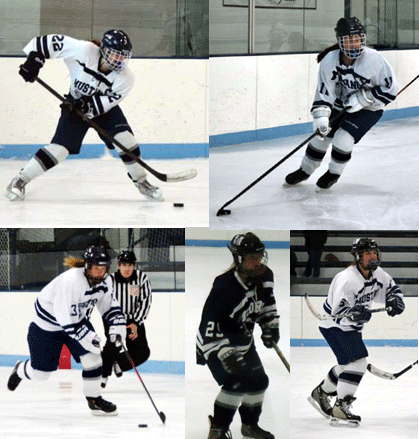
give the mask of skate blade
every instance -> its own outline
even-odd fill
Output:
[[[345,420],[332,417],[330,421],[329,425],[334,427],[338,427],[355,428],[359,426],[360,425],[360,421],[349,420]]]
[[[322,193],[327,192],[330,188],[327,189],[321,188],[320,187],[316,185],[315,190],[316,193]]]
[[[310,395],[307,399],[310,404],[324,417],[327,419],[331,419],[329,418],[331,417],[324,412],[323,412],[317,404],[317,403]]]
[[[111,412],[105,412],[101,410],[91,410],[91,414],[94,416],[118,416],[118,412],[117,411]]]

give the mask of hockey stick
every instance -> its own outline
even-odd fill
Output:
[[[333,316],[331,315],[325,315],[327,316],[322,315],[317,311],[315,309],[311,303],[309,299],[307,292],[304,297],[306,302],[309,309],[316,318],[321,321],[328,320],[336,320],[341,319],[346,317],[350,318],[355,314],[351,313],[343,314]],[[371,309],[369,311],[372,313],[376,313],[380,312],[389,311],[391,310],[391,307],[387,307],[383,308],[379,308]]]
[[[290,366],[284,355],[282,353],[280,349],[276,343],[272,342],[273,347],[276,352],[289,372],[290,372]]]
[[[163,412],[158,410],[153,400],[144,383],[141,377],[136,368],[134,363],[125,346],[121,341],[120,335],[119,337],[118,335],[118,340],[122,347],[127,358],[133,367],[146,392],[153,406],[161,420],[164,425],[165,423],[166,417],[164,413]]]
[[[230,200],[223,205],[217,212],[216,216],[220,216],[227,215],[231,214],[231,210],[225,208],[240,197],[265,177],[296,152],[300,149],[319,133],[315,132],[288,154],[279,161],[258,178],[254,181],[238,194]],[[419,78],[419,74],[398,92],[396,96],[398,96],[415,81]],[[346,111],[343,110],[330,120],[330,123],[337,119],[341,115]]]
[[[158,179],[165,182],[176,182],[188,180],[196,177],[197,173],[196,169],[190,169],[176,173],[168,174],[160,173],[151,167],[140,158],[134,154],[117,140],[111,136],[108,132],[78,109],[73,109],[79,117],[86,122],[100,134],[104,138],[117,146],[133,160],[147,170]],[[50,86],[37,76],[35,80],[58,99],[64,103],[70,105],[66,99]]]
[[[370,364],[368,364],[367,368],[370,373],[381,378],[389,380],[393,380],[396,379],[418,364],[418,360],[416,360],[416,361],[399,372],[397,373],[391,373],[383,371]]]
[[[238,194],[230,200],[223,205],[217,212],[216,216],[229,215],[232,211],[224,208],[229,205],[245,193],[259,182],[295,153],[305,145],[312,139],[319,134],[317,129],[317,131],[313,133],[305,140],[279,161],[254,181]],[[343,110],[330,120],[330,123],[334,121],[343,114],[347,110]]]

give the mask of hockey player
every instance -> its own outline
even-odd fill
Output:
[[[143,364],[149,357],[150,351],[147,340],[144,322],[150,310],[152,298],[150,282],[146,274],[140,270],[135,270],[136,257],[133,251],[121,251],[118,257],[119,269],[110,276],[112,280],[116,298],[127,321],[127,325],[128,331],[126,339],[126,346],[131,358],[136,366]],[[116,374],[119,378],[123,372],[133,368],[126,356],[111,340],[109,334],[109,324],[104,319],[104,327],[107,340],[102,352],[103,365],[102,376],[102,387],[105,387],[108,379],[112,372],[112,366]]]
[[[316,191],[328,189],[337,182],[350,159],[354,145],[380,120],[384,107],[397,97],[398,87],[392,67],[379,52],[366,46],[365,28],[356,17],[342,18],[337,22],[335,30],[338,43],[326,49],[317,56],[320,63],[317,87],[311,113],[313,117],[313,129],[319,134],[312,139],[307,148],[299,169],[286,176],[285,180],[287,185],[295,185],[308,179],[320,165],[328,148],[332,144],[331,160],[328,171],[318,179]]]
[[[111,280],[107,277],[110,265],[110,258],[104,247],[90,246],[84,254],[84,260],[69,257],[64,263],[72,268],[59,275],[42,289],[35,303],[34,315],[28,331],[28,340],[30,359],[23,362],[17,362],[8,382],[9,390],[14,391],[23,379],[44,381],[50,377],[50,373],[58,369],[60,355],[63,345],[67,346],[75,360],[83,365],[84,394],[93,415],[118,415],[116,405],[103,399],[101,393],[102,360],[100,350],[100,340],[89,319],[95,305],[110,327],[109,331],[114,344],[119,336],[125,341],[126,333],[126,321],[113,294]]]
[[[50,145],[42,147],[17,175],[6,188],[4,195],[12,201],[24,199],[26,185],[64,160],[70,154],[79,154],[83,140],[90,126],[75,113],[74,109],[78,109],[104,129],[134,154],[140,158],[140,150],[137,140],[122,111],[118,104],[128,95],[134,84],[134,75],[127,65],[131,55],[132,45],[128,36],[121,30],[108,30],[101,40],[84,41],[61,35],[49,35],[37,37],[31,40],[23,50],[28,55],[26,60],[20,67],[19,74],[28,82],[33,82],[47,59],[63,58],[71,77],[70,91],[67,96],[68,104],[63,104],[60,118]],[[160,188],[151,185],[147,180],[145,170],[136,162],[116,146],[120,156],[128,171],[128,175],[141,194],[152,200],[164,201]],[[108,148],[115,149],[112,143],[102,138]]]
[[[353,264],[335,276],[330,286],[327,298],[323,306],[324,315],[329,315],[333,316],[351,313],[352,317],[344,317],[334,320],[322,320],[319,326],[320,331],[336,356],[338,364],[331,368],[326,377],[313,391],[308,400],[325,418],[331,418],[331,425],[358,426],[362,418],[352,413],[350,408],[355,399],[354,395],[367,369],[367,359],[368,353],[362,338],[362,331],[365,323],[369,321],[371,317],[370,309],[373,302],[383,304],[390,309],[387,312],[389,316],[394,316],[402,313],[405,308],[402,292],[388,273],[379,266],[381,259],[381,253],[375,241],[369,238],[361,238],[354,241],[351,252],[355,259]],[[332,408],[331,400],[333,396],[338,396]]]
[[[256,235],[251,232],[234,236],[228,247],[233,255],[234,263],[228,271],[216,278],[204,307],[197,337],[197,364],[207,364],[214,378],[222,388],[214,403],[214,417],[210,416],[210,430],[208,439],[231,439],[229,427],[238,408],[242,423],[241,432],[245,439],[274,439],[274,435],[260,428],[258,424],[265,392],[268,386],[269,381],[256,350],[253,335],[255,323],[259,324],[262,329],[262,339],[265,346],[270,349],[279,339],[279,316],[277,312],[273,289],[273,271],[267,267],[267,255],[264,245]]]

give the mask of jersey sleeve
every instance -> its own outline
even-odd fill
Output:
[[[196,348],[197,350],[197,364],[205,364],[211,354],[216,355],[223,346],[231,345],[228,334],[228,330],[231,323],[228,315],[231,309],[226,302],[226,295],[223,287],[220,282],[216,279],[204,306],[197,336]]]
[[[342,275],[338,275],[333,280],[330,286],[328,296],[323,306],[323,309],[326,314],[333,316],[344,314],[350,310],[355,305],[356,299],[356,288],[346,276]],[[347,318],[336,319],[336,324],[346,326],[354,326],[354,322]]]
[[[98,116],[107,112],[118,105],[128,94],[134,86],[135,81],[133,73],[126,67],[123,72],[118,74],[112,86],[112,90],[104,94],[100,92],[95,93],[94,95],[90,97],[91,107],[92,108],[89,116],[94,117]]]
[[[324,58],[321,62],[319,67],[317,88],[316,88],[314,100],[311,110],[318,107],[328,107],[332,110],[335,103],[336,97],[335,91],[336,83],[332,74],[333,66],[330,65],[330,58],[332,53]]]
[[[274,276],[272,271],[267,267],[266,273],[262,281],[261,289],[262,289],[261,293],[263,301],[263,304],[255,320],[260,326],[267,324],[279,324],[279,315],[277,309],[276,302],[274,294]]]
[[[378,107],[383,105],[387,105],[396,99],[399,89],[395,74],[391,66],[384,57],[380,56],[380,62],[376,63],[380,66],[377,76],[376,84],[371,89],[372,94],[374,99],[374,102],[371,107]]]
[[[114,293],[113,284],[110,278],[106,279],[106,283],[108,290],[96,304],[97,308],[103,319],[107,322],[109,326],[113,326],[126,325],[126,319],[124,315],[121,310],[119,303],[116,298]]]
[[[34,38],[24,47],[23,51],[28,55],[32,50],[42,54],[46,59],[75,57],[85,50],[87,45],[91,44],[86,41],[78,40],[67,36],[55,34],[40,36]]]
[[[139,273],[140,285],[140,289],[139,298],[136,309],[134,314],[134,318],[138,323],[142,324],[147,317],[151,306],[152,298],[151,289],[151,285],[147,275],[142,272]]]

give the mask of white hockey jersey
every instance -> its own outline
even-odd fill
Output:
[[[90,331],[85,325],[85,320],[89,319],[95,305],[103,318],[111,325],[117,325],[126,324],[126,320],[121,311],[119,304],[114,296],[111,278],[106,278],[104,282],[91,287],[84,273],[85,268],[80,268],[72,268],[59,275],[42,289],[35,303],[35,312],[32,321],[39,327],[47,331],[64,331],[71,337],[79,341]]]
[[[347,268],[335,276],[329,288],[328,296],[323,306],[323,315],[330,315],[334,316],[342,313],[357,305],[363,305],[369,309],[372,307],[373,302],[385,306],[387,295],[394,294],[403,298],[402,292],[389,274],[379,267],[374,271],[369,279],[366,280],[356,265],[352,265]],[[325,320],[321,321],[319,326],[324,328],[337,327],[345,331],[351,331],[356,330],[361,332],[364,325],[361,323],[353,321],[346,317],[338,320]]]
[[[398,91],[398,86],[394,72],[391,66],[385,58],[377,50],[366,47],[360,57],[354,60],[352,65],[346,66],[343,61],[341,52],[339,49],[329,52],[323,59],[320,64],[318,76],[318,83],[313,104],[313,107],[326,106],[332,109],[342,110],[344,100],[351,94],[362,88],[371,90],[374,100],[373,104],[364,108],[368,110],[375,111],[382,109],[396,98]]]
[[[106,74],[99,71],[100,50],[98,46],[91,42],[76,39],[62,35],[47,35],[34,38],[26,45],[23,50],[27,55],[32,51],[36,51],[42,54],[46,59],[57,58],[63,58],[71,77],[70,94],[76,99],[86,96],[91,96],[91,110],[86,116],[93,117],[106,113],[112,108],[118,105],[127,95],[134,85],[134,75],[130,69],[126,67],[120,71],[112,71]]]

